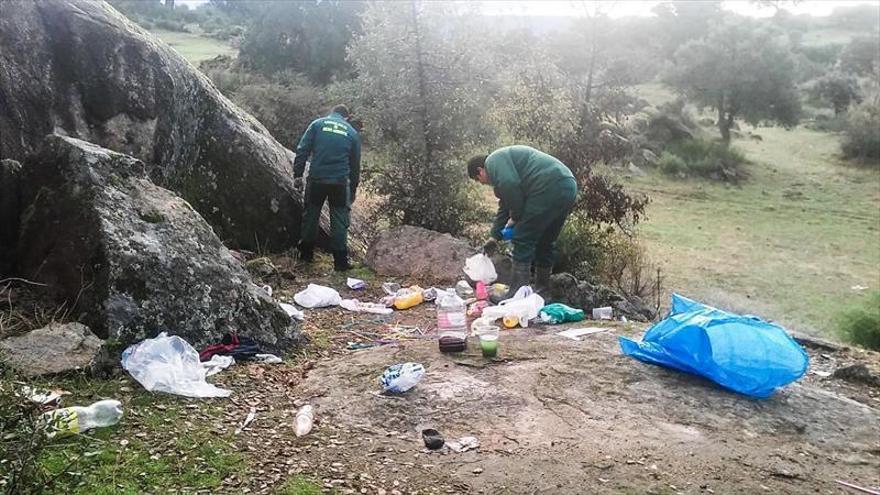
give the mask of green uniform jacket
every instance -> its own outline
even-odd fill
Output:
[[[500,199],[499,208],[490,234],[497,239],[501,239],[501,232],[509,218],[516,222],[522,218],[525,208],[526,198],[532,198],[530,209],[541,209],[542,204],[533,203],[540,202],[547,205],[548,214],[559,213],[552,211],[557,207],[547,198],[552,197],[552,189],[563,179],[574,179],[571,170],[555,157],[525,145],[515,145],[498,149],[486,158],[486,169],[495,194]]]
[[[294,164],[294,177],[303,177],[307,159],[311,156],[311,163],[309,171],[309,179],[317,182],[334,183],[344,183],[348,180],[352,193],[357,189],[360,176],[361,142],[357,132],[339,113],[331,113],[330,115],[317,119],[311,123],[298,144]]]

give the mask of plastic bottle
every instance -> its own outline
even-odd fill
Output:
[[[311,405],[306,404],[300,408],[295,417],[295,433],[298,438],[309,433],[313,426],[314,415],[313,408]]]
[[[467,308],[463,300],[457,295],[448,293],[439,297],[437,303],[437,324],[439,335],[439,344],[441,352],[461,352],[465,350],[467,346],[467,319],[466,314]]]
[[[103,400],[86,407],[76,406],[58,409],[44,413],[43,417],[47,424],[48,436],[63,435],[80,433],[94,428],[111,426],[119,422],[123,413],[120,401],[114,400]]]

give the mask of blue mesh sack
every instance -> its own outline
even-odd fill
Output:
[[[672,298],[672,311],[668,317],[648,329],[640,343],[624,337],[618,337],[624,354],[645,362],[668,367],[707,378],[730,390],[758,398],[768,398],[775,390],[800,378],[806,373],[809,359],[806,353],[783,328],[755,317],[732,314],[674,294]]]

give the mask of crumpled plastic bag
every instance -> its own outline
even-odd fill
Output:
[[[328,287],[315,284],[309,284],[306,289],[294,295],[294,301],[299,305],[306,308],[316,308],[334,306],[338,306],[342,299],[340,295],[335,289]]]
[[[520,327],[528,328],[528,322],[538,317],[540,311],[545,305],[544,299],[538,294],[532,292],[531,288],[527,287],[521,287],[517,292],[514,297],[503,301],[498,306],[487,307],[483,309],[481,319],[492,321],[509,316],[518,318]]]
[[[153,392],[163,392],[195,398],[224,397],[231,395],[230,391],[205,382],[206,372],[200,361],[198,352],[187,342],[179,336],[168,336],[166,332],[162,332],[156,338],[146,339],[130,346],[122,353],[121,363],[124,369],[147,390]]]
[[[425,375],[425,370],[422,364],[418,363],[407,362],[405,363],[393,365],[387,368],[380,377],[380,383],[384,392],[399,393],[405,392],[415,386]]]
[[[584,320],[585,314],[583,310],[574,308],[561,303],[552,303],[543,307],[539,313],[539,317],[544,323],[555,324],[571,322],[578,322]]]
[[[355,312],[361,312],[384,315],[392,314],[393,310],[382,304],[366,302],[362,302],[356,299],[345,299],[340,302],[341,307],[347,310]]]
[[[477,254],[466,259],[465,265],[463,269],[464,273],[473,281],[480,281],[485,284],[489,284],[493,282],[497,279],[497,273],[493,263],[489,257],[484,254]]]
[[[303,322],[305,316],[304,312],[292,305],[287,303],[279,302],[279,306],[292,318]]]
[[[210,360],[200,363],[205,370],[206,377],[216,374],[235,363],[233,356],[214,354]]]
[[[674,294],[672,298],[672,311],[668,317],[648,329],[640,343],[619,336],[619,340],[623,353],[642,361],[672,368],[705,377],[728,389],[756,398],[768,398],[775,390],[800,378],[805,374],[809,361],[807,354],[782,327],[762,320],[754,316],[745,316],[729,313]]]

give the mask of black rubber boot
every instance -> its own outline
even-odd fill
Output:
[[[300,260],[306,263],[311,263],[314,259],[314,247],[313,245],[300,242],[297,247],[300,254]]]
[[[491,297],[490,301],[496,304],[502,301],[513,297],[520,288],[524,286],[528,286],[531,276],[531,263],[525,262],[526,263],[513,261],[511,272],[511,278],[509,284],[509,291],[501,298]]]
[[[534,291],[542,295],[550,289],[550,277],[552,273],[552,267],[543,267],[537,266],[535,269],[535,276]]]
[[[348,257],[348,251],[337,251],[333,253],[334,257],[334,271],[349,271],[352,267],[349,262]]]

